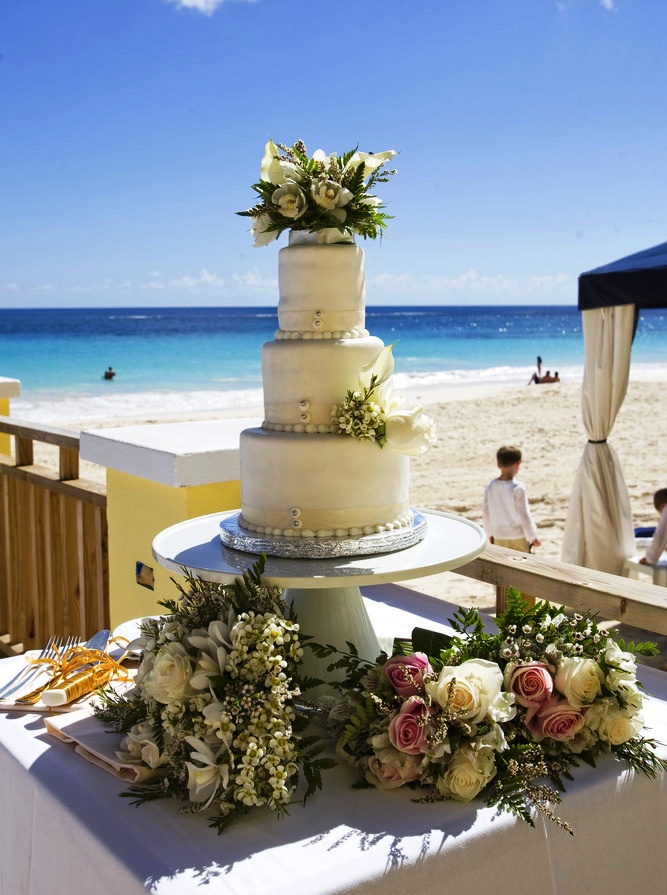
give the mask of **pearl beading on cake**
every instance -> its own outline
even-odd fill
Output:
[[[335,434],[339,431],[336,426],[327,424],[314,424],[308,420],[303,420],[299,423],[289,424],[275,423],[265,420],[262,423],[262,428],[269,431],[284,432],[292,432],[302,434]]]
[[[303,331],[295,330],[277,330],[274,335],[275,341],[300,340],[339,340],[363,338],[369,336],[369,331],[365,329],[356,329],[343,331],[342,330],[328,331],[317,330],[313,331],[307,330]]]
[[[303,538],[307,539],[330,538],[355,538],[392,531],[413,526],[414,517],[411,512],[401,516],[392,522],[374,526],[366,526],[362,528],[337,529],[333,530],[321,529],[315,531],[304,528],[301,518],[301,511],[297,506],[290,509],[292,520],[291,528],[285,529],[258,526],[246,521],[240,513],[237,523],[243,528],[255,534],[281,538]]]

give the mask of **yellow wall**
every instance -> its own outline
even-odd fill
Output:
[[[161,610],[156,600],[177,596],[177,590],[170,579],[177,576],[162,567],[153,559],[151,547],[155,535],[171,525],[202,515],[234,509],[240,506],[240,483],[235,481],[179,488],[157,483],[112,469],[107,469],[107,514],[109,538],[109,579],[111,624],[113,628],[124,621],[146,615],[158,614]],[[155,589],[151,590],[137,583],[136,577],[137,560],[154,569]]]
[[[0,433],[0,454],[9,456],[11,452],[11,437],[5,433]],[[0,398],[0,416],[10,416],[10,403],[8,398]]]

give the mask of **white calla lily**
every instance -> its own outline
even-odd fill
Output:
[[[261,179],[275,185],[282,184],[285,179],[281,163],[278,158],[278,150],[271,138],[266,144],[261,164],[260,175]]]
[[[393,149],[379,153],[369,153],[358,151],[353,154],[347,163],[344,170],[356,169],[362,162],[364,166],[364,178],[368,177],[386,162],[392,159],[397,154]]]
[[[361,368],[359,375],[359,384],[362,389],[367,389],[371,387],[371,382],[374,376],[375,378],[374,386],[378,387],[389,380],[394,370],[393,343],[382,349],[374,360]]]
[[[188,787],[190,800],[195,803],[205,802],[205,808],[211,803],[220,787],[226,788],[229,778],[229,766],[225,763],[219,764],[211,748],[203,740],[188,735],[185,740],[194,751],[190,755],[192,762],[185,762],[188,773]],[[201,765],[194,764],[195,760]]]

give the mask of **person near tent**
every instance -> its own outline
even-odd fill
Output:
[[[519,448],[511,446],[503,446],[495,453],[500,475],[489,483],[485,489],[483,501],[483,527],[487,534],[490,543],[527,553],[534,547],[539,547],[541,543],[537,535],[537,530],[529,509],[525,486],[516,479],[522,459],[522,454]]]
[[[667,547],[667,488],[663,488],[656,491],[653,498],[654,506],[659,515],[659,521],[654,533],[652,540],[647,548],[645,556],[638,561],[643,564],[654,565],[658,562],[662,553]]]

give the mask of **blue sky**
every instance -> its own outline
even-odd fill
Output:
[[[397,150],[397,174],[380,192],[394,218],[383,241],[365,243],[368,299],[371,304],[575,304],[578,273],[667,239],[667,4],[662,0],[444,0],[314,3],[283,0],[1,0],[0,23],[0,307],[215,305],[274,305],[277,299],[277,251],[287,240],[253,249],[247,221],[233,213],[250,206],[266,139],[289,144],[302,137],[310,151]]]

